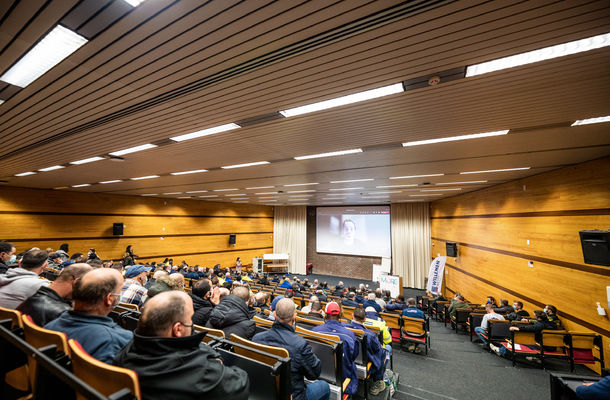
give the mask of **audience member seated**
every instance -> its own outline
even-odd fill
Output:
[[[19,263],[19,267],[8,269],[6,273],[0,276],[0,307],[11,309],[15,309],[18,305],[38,291],[41,286],[48,286],[51,282],[39,278],[39,276],[48,264],[48,253],[43,250],[30,250],[23,255],[23,257]]]
[[[610,399],[610,375],[603,377],[598,381],[586,383],[577,387],[575,391],[579,399],[586,400],[606,400]]]
[[[356,292],[355,301],[359,304],[364,304],[365,300],[366,301],[363,290],[359,290]],[[363,285],[362,285],[363,287],[365,286]]]
[[[311,295],[313,296],[310,296],[308,304],[306,306],[302,307],[301,311],[305,313],[309,313],[311,310],[311,306],[313,302],[318,301],[319,301],[319,298],[315,295]]]
[[[37,292],[20,304],[17,308],[22,314],[29,315],[36,324],[42,327],[49,322],[57,318],[64,312],[72,309],[72,296],[74,284],[86,273],[94,269],[87,264],[77,263],[63,269],[55,281],[51,282],[49,286],[41,286]]]
[[[407,301],[407,307],[403,310],[401,315],[411,318],[426,320],[427,318],[424,312],[416,307],[417,302],[415,298],[408,298]],[[408,343],[407,351],[413,352],[417,354],[421,353],[421,349],[417,343]]]
[[[59,256],[61,261],[60,264],[70,259],[69,253],[69,245],[66,243],[62,243],[64,244],[61,244],[59,250],[56,252]]]
[[[194,283],[192,287],[192,292],[188,293],[191,296],[194,309],[193,321],[195,325],[205,326],[214,307],[213,303],[210,300],[212,293],[211,282],[207,279],[201,279]]]
[[[316,290],[320,287],[318,279],[314,279],[313,283],[311,284],[311,288],[312,290]]]
[[[488,304],[491,304],[493,308],[497,308],[498,307],[495,299],[493,296],[489,296],[486,298],[486,302],[487,303],[480,305],[484,307]]]
[[[382,312],[382,308],[376,301],[376,294],[374,293],[369,293],[367,297],[367,299],[364,303],[363,306],[366,310],[367,307],[373,307],[377,313],[381,313]]]
[[[148,291],[144,286],[146,284],[148,275],[152,267],[146,267],[143,265],[132,265],[127,268],[125,272],[125,280],[121,292],[120,302],[134,304],[142,306],[146,300]]]
[[[555,328],[553,329],[559,329],[562,325],[560,320],[557,315],[557,308],[554,306],[549,304],[545,306],[544,311],[550,324],[552,324]]]
[[[270,313],[268,317],[269,320],[275,320],[274,313],[275,310],[277,305],[281,299],[285,299],[284,298],[283,296],[276,296],[270,305]],[[291,301],[293,304],[294,307],[294,302]]]
[[[200,279],[199,278],[199,275],[197,271],[196,272],[195,267],[189,267],[188,272],[185,276],[185,278],[196,280]]]
[[[277,274],[276,273],[273,277],[272,282],[275,283],[279,283],[280,281],[280,280]]]
[[[256,282],[262,285],[269,285],[269,281],[266,274],[265,274]]]
[[[485,307],[486,311],[486,315],[482,319],[480,327],[475,327],[474,330],[478,337],[484,344],[489,344],[486,338],[488,326],[488,322],[490,319],[495,320],[505,320],[504,316],[499,314],[494,311],[493,303],[488,302]]]
[[[311,311],[307,314],[307,318],[310,319],[320,320],[324,320],[324,317],[322,309],[322,305],[320,301],[314,301],[311,306]]]
[[[268,301],[268,297],[266,293],[258,291],[255,295],[255,301],[253,305],[253,307],[257,307],[258,308],[262,311],[269,309]]]
[[[321,362],[313,352],[310,345],[299,335],[295,333],[294,328],[296,317],[294,303],[289,299],[281,299],[277,304],[273,312],[275,321],[271,329],[254,335],[253,341],[266,345],[280,347],[288,350],[291,361],[292,400],[327,400],[330,395],[330,389],[328,383],[318,379],[321,372]],[[304,383],[304,378],[314,382]]]
[[[455,300],[450,306],[448,310],[449,316],[451,319],[455,318],[456,310],[462,308],[468,308],[470,307],[465,301],[464,297],[460,294],[458,294],[455,299]]]
[[[552,323],[548,320],[547,316],[544,311],[536,310],[534,312],[536,320],[533,324],[521,326],[512,326],[508,329],[511,331],[532,332],[536,333],[536,340],[540,341],[539,335],[544,329],[551,330],[556,330],[556,325]],[[504,347],[498,347],[490,343],[490,347],[497,355],[504,356],[508,354],[508,350]],[[532,348],[536,348],[539,346],[527,346]]]
[[[318,298],[318,300],[323,302],[327,302],[328,300],[327,296],[323,289],[319,288],[315,293]]]
[[[47,267],[55,269],[60,269],[60,267],[61,263],[62,263],[60,254],[56,252],[51,252],[53,253],[49,253],[48,259],[49,263]]]
[[[342,299],[341,303],[342,303],[343,306],[352,307],[356,307],[359,305],[355,300],[356,295],[355,294],[354,292],[349,292],[346,297],[347,298]]]
[[[335,287],[332,293],[333,296],[339,297],[343,297],[344,295],[344,283],[341,281],[339,281],[339,282]]]
[[[523,319],[524,318],[529,318],[530,316],[528,312],[524,310],[523,309],[523,303],[520,301],[514,301],[513,304],[513,311],[512,311],[506,315],[506,319],[510,321],[519,321]]]
[[[343,344],[343,377],[351,379],[345,391],[346,394],[352,395],[357,392],[358,382],[357,370],[355,361],[359,353],[359,346],[355,335],[341,324],[340,320],[341,314],[341,309],[338,303],[334,302],[329,302],[326,306],[325,312],[326,316],[325,324],[316,326],[312,330],[316,332],[339,336]]]
[[[76,263],[86,263],[87,259],[88,259],[87,256],[81,253],[74,253],[70,258],[68,261],[64,261],[59,267],[59,269],[62,269]]]
[[[494,309],[495,312],[499,314],[507,314],[513,311],[513,306],[509,305],[509,301],[506,299],[501,299],[500,302],[500,306],[495,308]]]
[[[175,399],[188,400],[197,398],[208,399],[248,399],[249,383],[247,374],[239,368],[224,366],[216,352],[202,341],[205,333],[193,333],[193,305],[191,299],[186,293],[177,291],[168,291],[159,294],[146,303],[132,341],[115,356],[114,365],[134,370],[137,374],[144,399]]]
[[[255,334],[255,323],[251,320],[253,313],[249,312],[247,305],[250,298],[249,288],[242,286],[236,286],[233,290],[232,294],[224,296],[220,302],[212,311],[206,326],[224,331],[225,337],[229,337],[233,333],[243,338],[250,340]]]
[[[289,278],[288,277],[284,277],[284,279],[280,285],[278,285],[282,288],[288,289],[292,289],[292,285]]]
[[[149,299],[155,296],[160,293],[167,291],[174,290],[181,290],[179,286],[179,282],[175,279],[170,279],[173,275],[180,276],[182,275],[178,274],[168,275],[166,274],[160,274],[156,279],[154,284],[148,289],[147,294],[147,298]]]
[[[158,269],[158,270],[154,272],[153,277],[149,279],[148,280],[144,286],[148,291],[156,282],[159,277],[164,276],[168,276],[168,273],[162,269]]]
[[[383,300],[383,293],[382,289],[378,288],[375,291],[375,301],[380,307],[382,311],[386,306],[387,303]]]
[[[397,300],[392,300],[386,304],[385,309],[388,311],[395,311],[402,312],[406,307],[407,309],[407,305],[404,300],[404,296],[402,295],[398,295],[396,299]]]
[[[103,362],[110,363],[118,351],[124,347],[133,337],[132,332],[124,329],[117,325],[108,315],[113,308],[118,304],[120,296],[120,289],[123,283],[123,277],[114,269],[96,269],[85,274],[75,283],[72,296],[74,301],[74,309],[62,314],[56,319],[45,325],[44,328],[63,332],[70,338],[79,342],[85,350],[92,356]]]

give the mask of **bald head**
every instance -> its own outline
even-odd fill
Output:
[[[159,294],[147,301],[138,322],[137,333],[144,336],[163,337],[171,337],[178,336],[175,331],[184,328],[184,325],[192,325],[193,306],[192,299],[185,292],[175,291],[167,291]]]
[[[295,315],[295,309],[294,302],[290,299],[284,298],[279,300],[275,307],[275,311],[276,319],[281,322],[291,324],[293,319]]]
[[[76,280],[81,278],[85,274],[93,270],[93,267],[85,263],[75,263],[63,269],[55,281],[60,282],[64,282]]]
[[[232,293],[233,295],[238,297],[244,301],[246,303],[249,301],[250,297],[250,293],[249,288],[248,288],[244,286],[237,286],[233,289]]]
[[[74,310],[103,315],[107,315],[113,307],[118,303],[119,299],[120,290],[123,283],[123,278],[117,270],[113,269],[96,269],[84,274],[74,285],[72,296],[74,300]]]

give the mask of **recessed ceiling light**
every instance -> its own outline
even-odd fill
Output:
[[[265,195],[278,194],[278,192],[262,192],[258,193],[254,193],[257,195]]]
[[[38,171],[42,172],[46,172],[54,170],[62,169],[65,168],[64,166],[60,165],[54,165],[56,166],[46,167],[48,168],[39,169]]]
[[[592,37],[560,44],[510,56],[470,66],[466,68],[466,77],[470,77],[495,71],[533,63],[554,58],[578,53],[607,46],[610,45],[610,32]]]
[[[103,160],[106,158],[97,156],[96,157],[86,158],[88,159],[83,159],[78,161],[70,162],[70,164],[77,165],[93,162]]]
[[[182,192],[170,192],[166,193],[161,193],[164,195],[173,195],[182,194]]]
[[[131,5],[131,6],[136,7],[140,4],[144,2],[146,0],[125,0],[125,2],[126,2]]]
[[[13,175],[19,177],[25,176],[32,175],[36,174],[36,172],[29,171],[27,172],[20,173]]]
[[[236,188],[227,188],[223,189],[214,189],[213,191],[217,192],[230,191],[234,191],[239,189]]]
[[[502,169],[488,170],[474,171],[464,172],[460,172],[460,174],[470,174],[485,173],[502,172],[513,171],[524,170],[528,170],[532,167],[522,167],[520,168],[514,168]]]
[[[158,196],[158,194],[141,194],[141,196]]]
[[[391,85],[370,90],[323,101],[286,110],[279,111],[283,116],[288,117],[299,115],[322,110],[359,102],[381,97],[397,93],[403,92],[404,88],[402,83],[401,83]]]
[[[320,183],[314,182],[310,182],[312,183],[307,183],[289,184],[283,185],[284,187],[288,187],[305,186],[313,185],[317,185]]]
[[[146,144],[133,147],[109,153],[110,155],[115,156],[119,156],[132,153],[149,149],[159,147],[156,145],[152,144],[148,143],[150,144]]]
[[[151,176],[146,176],[130,178],[132,180],[142,180],[149,179],[158,178],[161,176],[157,175],[149,175]]]
[[[58,24],[41,40],[6,72],[0,78],[3,81],[19,87],[25,87],[66,58],[83,45],[87,43],[87,39],[68,29]]]
[[[236,196],[245,196],[248,194],[226,194],[225,196],[229,197]]]
[[[316,190],[310,189],[309,190],[305,190],[291,191],[287,191],[288,194],[301,193],[307,193],[316,192]]]
[[[500,131],[488,132],[483,133],[463,135],[450,137],[441,138],[425,140],[415,141],[408,142],[402,143],[403,147],[417,146],[420,145],[436,143],[454,141],[471,139],[487,137],[505,135],[510,131],[508,130],[504,130]]]
[[[444,174],[425,174],[423,175],[404,176],[389,177],[389,179],[399,179],[418,178],[427,177],[444,176]]]
[[[375,179],[371,178],[367,178],[365,179],[360,179],[348,180],[336,181],[332,181],[330,182],[331,184],[344,183],[363,182],[368,181],[372,181]]]
[[[218,197],[218,195],[201,195],[197,197],[201,198],[211,198]]]
[[[599,117],[586,119],[580,120],[575,121],[571,126],[576,126],[581,125],[592,124],[597,123],[610,122],[610,116],[602,116],[604,117]]]
[[[332,188],[328,189],[331,191],[335,191],[352,190],[358,190],[365,189],[362,187],[350,187],[348,188]]]
[[[345,150],[332,152],[324,153],[309,155],[294,157],[295,160],[302,160],[328,157],[339,156],[351,154],[360,153],[362,152],[362,149],[353,149],[349,150]]]
[[[276,202],[279,200],[265,200],[259,199],[259,201],[264,202]]]
[[[485,183],[489,182],[486,180],[480,180],[476,181],[469,181],[455,182],[451,182],[437,183],[434,185],[447,185],[466,184],[470,184]]]
[[[91,184],[79,184],[77,185],[72,185],[71,187],[75,188],[84,187],[91,186]]]
[[[240,128],[240,126],[234,123],[227,124],[210,128],[170,138],[172,140],[178,142],[197,138],[201,137],[215,134],[231,130]]]
[[[446,191],[458,191],[463,189],[461,188],[445,188],[443,189],[422,189],[419,191],[424,192],[429,192]]]
[[[206,190],[198,190],[194,191],[190,191],[184,192],[189,194],[196,193],[204,193],[209,191]]]
[[[270,189],[275,187],[273,186],[262,186],[258,187],[247,187],[246,190],[250,190],[265,189]]]
[[[122,180],[108,180],[110,181],[106,181],[98,182],[101,184],[108,184],[122,182]]]
[[[220,168],[225,169],[229,169],[246,167],[253,166],[269,164],[271,163],[268,161],[258,161],[260,162],[255,162],[239,164],[226,166],[223,166]]]
[[[411,187],[415,187],[419,185],[417,184],[404,184],[402,185],[390,185],[380,186],[376,186],[376,188],[381,189],[392,188]]]
[[[197,170],[184,171],[178,172],[173,172],[169,174],[171,175],[181,175],[199,173],[206,172],[209,170],[205,169],[199,169]]]

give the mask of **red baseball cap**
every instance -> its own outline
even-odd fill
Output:
[[[335,302],[330,302],[326,305],[325,312],[326,314],[333,315],[338,315],[342,312],[341,311],[339,304]]]

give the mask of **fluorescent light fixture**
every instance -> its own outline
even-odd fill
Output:
[[[361,153],[363,149],[352,149],[350,150],[346,150],[324,153],[317,154],[302,156],[294,157],[295,160],[302,160],[318,158],[347,155],[350,154]]]
[[[610,122],[610,116],[606,116],[602,117],[599,117],[586,119],[580,120],[575,121],[571,126],[576,126],[581,125],[592,124],[597,123]]]
[[[77,185],[72,185],[71,187],[75,188],[84,187],[91,186],[91,184],[79,184]]]
[[[524,170],[528,170],[532,167],[522,167],[520,168],[514,168],[502,169],[488,170],[474,171],[464,172],[460,172],[460,174],[470,174],[485,173],[502,172],[513,171]]]
[[[151,176],[146,176],[130,178],[130,179],[135,181],[136,180],[141,180],[157,178],[161,177],[158,175],[149,175]]]
[[[363,182],[368,181],[372,181],[375,179],[371,178],[366,178],[368,179],[360,179],[348,180],[336,181],[332,181],[330,182],[331,184],[344,183]]]
[[[21,87],[25,87],[34,81],[70,55],[87,42],[87,39],[68,29],[60,25],[58,25],[52,30],[4,74],[0,78],[3,81]]]
[[[141,196],[156,196],[159,194],[141,194]]]
[[[189,194],[196,193],[205,193],[209,191],[206,190],[198,190],[194,191],[190,191],[184,192]]]
[[[275,187],[273,186],[263,186],[259,187],[247,187],[246,190],[250,190],[265,189],[270,189]]]
[[[393,191],[375,191],[366,193],[369,195],[372,194],[391,194],[400,193],[403,191],[397,190]]]
[[[307,193],[316,192],[316,190],[310,189],[309,190],[305,190],[291,191],[287,191],[288,194],[301,193]]]
[[[456,136],[426,140],[414,141],[402,143],[403,147],[417,146],[420,145],[435,143],[464,140],[479,138],[495,136],[503,135],[507,134],[510,130],[501,130],[503,131],[498,131],[481,133]]]
[[[245,196],[248,194],[226,194],[225,196],[229,197],[234,196]]]
[[[29,171],[27,172],[20,173],[18,174],[13,175],[19,177],[25,176],[32,175],[36,174],[36,172]]]
[[[358,190],[365,189],[362,187],[351,187],[347,188],[331,188],[328,190],[335,191],[352,190]]]
[[[419,185],[417,184],[405,184],[403,185],[390,185],[380,186],[376,186],[376,188],[381,189],[392,188],[411,187],[415,187]]]
[[[474,65],[468,66],[466,72],[466,77],[470,77],[504,69],[510,68],[564,56],[578,53],[603,47],[610,45],[610,32],[592,37],[570,42],[560,44],[510,56]]]
[[[289,184],[283,185],[284,187],[288,187],[305,186],[313,185],[317,185],[320,183],[312,182],[310,183],[305,183],[293,184]]]
[[[279,200],[263,200],[259,199],[259,201],[264,202],[276,202]]]
[[[57,190],[63,189],[67,189],[69,187],[65,186],[62,186],[58,187],[53,188]]]
[[[202,130],[169,138],[172,140],[178,142],[188,140],[219,133],[235,129],[240,128],[240,126],[234,123],[231,123],[209,128]]]
[[[115,156],[119,156],[149,149],[159,147],[156,145],[152,144],[148,143],[150,144],[146,144],[129,148],[109,153],[110,155]]]
[[[424,192],[430,192],[447,191],[458,191],[463,189],[461,188],[445,188],[443,189],[422,189],[419,191]]]
[[[279,111],[284,117],[289,117],[327,109],[368,100],[402,92],[405,90],[401,82],[392,85],[344,96],[315,103],[290,109],[287,110]]]
[[[170,175],[181,175],[199,173],[206,172],[209,170],[205,169],[198,169],[200,170],[195,170],[176,172],[170,173]]]
[[[123,181],[121,180],[108,180],[110,181],[106,181],[98,182],[101,184],[105,184],[118,183]]]
[[[106,158],[97,156],[96,157],[86,158],[88,159],[83,159],[78,161],[70,162],[70,164],[77,165],[93,162],[103,160]]]
[[[39,169],[38,171],[42,172],[46,172],[54,170],[56,170],[61,169],[66,167],[59,165],[54,165],[56,166],[46,167],[48,168]]]
[[[357,194],[351,193],[328,193],[324,195],[326,196],[341,197],[346,197],[355,195]]]
[[[144,2],[146,0],[125,0],[128,4],[134,7],[136,7],[140,4]]]
[[[5,101],[6,100],[1,100],[0,98],[0,105],[4,103]]]
[[[201,198],[211,198],[218,197],[218,195],[201,195],[197,197]]]
[[[228,191],[234,191],[239,189],[236,188],[227,188],[223,189],[214,189],[213,191],[217,192]]]
[[[267,195],[278,194],[278,192],[262,192],[258,193],[254,193],[257,195]]]
[[[182,192],[170,192],[166,193],[161,193],[164,195],[173,195],[182,194]]]
[[[401,179],[418,178],[427,177],[444,176],[444,174],[426,174],[424,175],[419,175],[407,176],[403,176],[389,177],[389,179]]]
[[[432,193],[430,194],[420,194],[408,195],[411,197],[419,197],[436,196],[440,196],[443,194],[439,193]]]
[[[229,169],[246,167],[253,166],[269,164],[271,163],[268,161],[258,161],[260,162],[255,162],[240,164],[225,166],[220,167],[223,169]]]
[[[489,181],[485,180],[479,180],[477,181],[471,181],[453,182],[437,183],[434,185],[448,185],[465,184],[469,184],[486,183]]]

